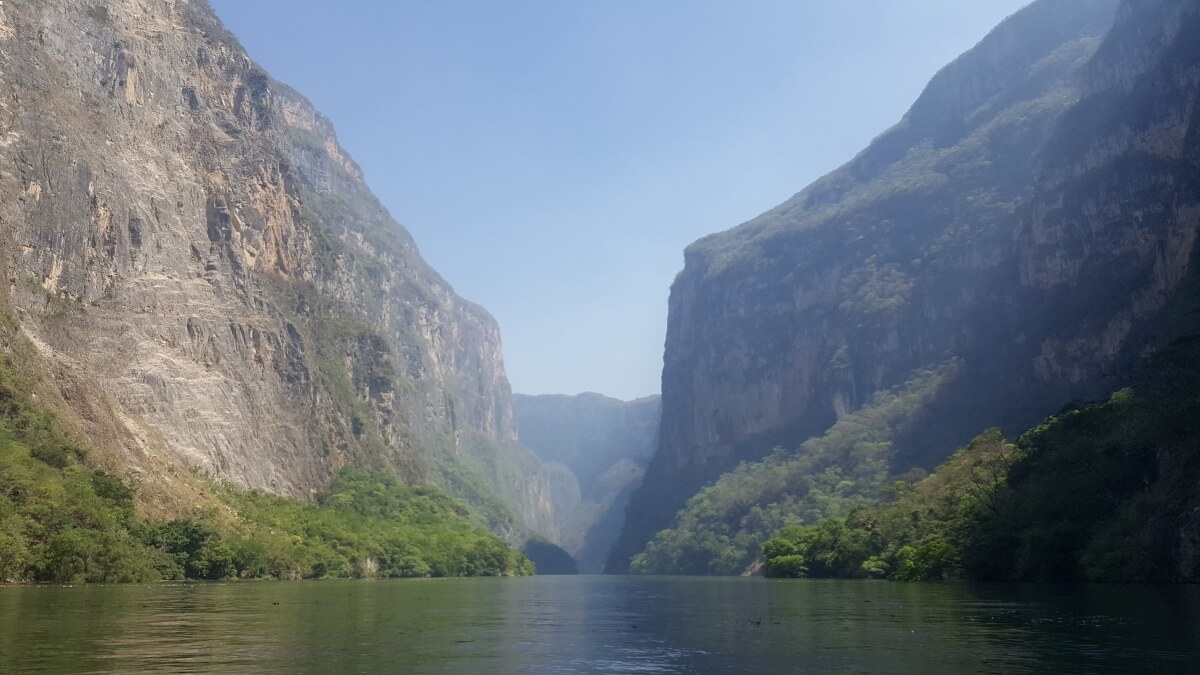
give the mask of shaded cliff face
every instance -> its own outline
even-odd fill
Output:
[[[520,442],[534,451],[543,462],[551,478],[553,506],[562,547],[576,558],[580,572],[593,573],[601,571],[612,543],[617,537],[629,498],[640,482],[657,445],[660,399],[653,396],[626,402],[592,393],[574,396],[554,395],[532,396],[514,395]]]
[[[1197,327],[1200,296],[1196,291],[1197,237],[1200,225],[1200,1],[1150,0],[1124,3],[1110,35],[1085,69],[1086,97],[1065,115],[1043,152],[1036,194],[1025,214],[1015,249],[1017,283],[1036,301],[1037,324],[1018,333],[1038,335],[1035,353],[1022,365],[1039,382],[1059,383],[1072,390],[1104,376],[1121,378],[1131,359]]]
[[[6,301],[43,355],[93,383],[129,424],[149,426],[182,463],[241,486],[305,497],[343,464],[395,467],[410,479],[446,481],[461,470],[465,435],[505,445],[515,442],[515,427],[496,323],[484,310],[460,298],[420,257],[412,240],[371,194],[359,169],[338,144],[331,125],[301,95],[274,81],[246,55],[202,0],[11,2],[0,6],[0,234]],[[546,475],[534,472],[515,490],[531,498],[513,507],[531,521],[549,519]]]
[[[1134,355],[1161,345],[1196,319],[1187,306],[1197,223],[1195,191],[1196,2],[1041,1],[1008,19],[972,50],[938,73],[904,119],[848,164],[753,221],[694,243],[685,253],[685,266],[672,288],[663,380],[662,441],[609,563],[610,571],[620,571],[653,533],[667,526],[685,499],[738,461],[760,457],[775,444],[793,448],[867,402],[875,392],[900,385],[918,370],[957,356],[963,372],[894,445],[892,469],[935,464],[980,428],[996,425],[1019,429],[1073,399],[1092,398],[1111,390]]]

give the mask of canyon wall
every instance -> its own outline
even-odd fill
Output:
[[[601,572],[613,541],[618,536],[630,495],[638,486],[657,445],[660,398],[652,396],[626,402],[593,393],[576,395],[514,396],[520,442],[538,455],[551,476],[552,500],[560,534],[560,545],[576,559],[582,573]]]
[[[483,309],[463,299],[422,260],[412,239],[371,193],[360,169],[338,143],[332,125],[300,94],[273,79],[251,59],[203,0],[7,1],[0,8],[0,264],[4,277],[4,305],[44,360],[58,365],[119,415],[119,425],[148,429],[163,453],[191,469],[236,485],[306,498],[345,465],[393,468],[412,481],[438,481],[474,503],[506,501],[489,515],[497,531],[552,528],[548,478],[528,452],[519,447],[497,324]],[[496,462],[534,466],[503,483],[479,468]],[[126,469],[144,482],[159,478],[130,451]]]
[[[892,471],[936,464],[980,429],[998,425],[1017,432],[1068,402],[1104,396],[1121,383],[1136,356],[1196,327],[1195,237],[1200,226],[1196,103],[1200,37],[1196,2],[1040,0],[1007,19],[974,48],[936,74],[906,116],[851,161],[770,211],[734,229],[704,238],[686,249],[685,266],[672,287],[664,366],[661,441],[607,568],[618,572],[698,489],[742,461],[759,459],[777,445],[790,450],[921,370],[955,358],[963,364],[954,378],[897,440],[891,456]]]

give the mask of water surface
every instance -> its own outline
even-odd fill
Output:
[[[514,579],[202,583],[141,586],[0,587],[0,673],[261,673],[717,673],[882,672],[905,673],[1020,672],[1197,672],[1200,662],[1200,587],[922,584],[722,578],[654,578],[585,576]]]

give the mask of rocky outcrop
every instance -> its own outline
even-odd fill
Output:
[[[331,125],[297,92],[275,81],[249,58],[203,0],[9,1],[0,6],[0,194],[0,238],[6,299],[24,331],[46,354],[95,386],[131,425],[144,424],[162,437],[168,452],[188,466],[240,486],[305,497],[345,464],[393,467],[410,479],[462,483],[464,441],[514,445],[515,425],[496,323],[484,310],[464,300],[422,260],[410,236],[369,192],[361,171],[338,144]],[[546,476],[533,472],[523,493],[536,498],[508,505],[531,521],[549,521]]]
[[[575,396],[553,395],[534,396],[514,395],[520,442],[532,450],[541,458],[551,478],[553,508],[562,547],[576,558],[580,572],[591,573],[600,572],[612,543],[618,535],[625,508],[632,492],[639,484],[657,444],[657,429],[660,412],[659,397],[653,396],[626,402],[593,393],[586,393]]]
[[[663,380],[662,440],[608,566],[617,572],[698,488],[742,460],[756,459],[776,445],[792,448],[864,404],[876,392],[897,386],[915,372],[952,356],[963,360],[962,372],[895,448],[893,469],[935,464],[978,429],[999,425],[1019,430],[1071,400],[1095,397],[1114,388],[1136,354],[1161,345],[1193,324],[1197,221],[1196,179],[1197,2],[1041,0],[1009,18],[972,50],[937,74],[904,119],[853,160],[769,212],[737,228],[702,239],[685,251],[685,266],[672,288]]]

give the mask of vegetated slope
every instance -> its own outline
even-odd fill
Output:
[[[1,297],[41,357],[17,367],[40,368],[85,426],[104,428],[96,440],[121,474],[152,488],[173,480],[163,466],[181,464],[241,487],[312,499],[344,465],[394,471],[409,481],[439,483],[487,512],[492,529],[517,542],[531,529],[554,534],[548,480],[528,451],[518,446],[496,323],[484,310],[462,299],[421,259],[411,238],[371,194],[356,163],[339,147],[331,125],[300,94],[277,82],[252,61],[203,0],[156,2],[140,0],[9,0],[0,7],[0,191],[0,265],[6,282]],[[501,481],[481,466],[525,465]]]
[[[632,561],[631,572],[643,574],[739,574],[749,570],[760,557],[762,543],[777,530],[795,522],[814,522],[831,515],[844,515],[857,508],[878,501],[886,494],[893,440],[912,424],[916,415],[956,378],[960,364],[951,362],[917,375],[897,391],[879,392],[870,404],[838,421],[823,436],[811,438],[793,452],[778,448],[763,461],[741,464],[690,499],[676,517],[673,527],[660,531]]]
[[[542,459],[551,477],[553,503],[563,546],[577,561],[580,570],[589,574],[601,571],[611,545],[617,536],[629,497],[640,481],[657,444],[657,429],[660,412],[659,397],[652,396],[626,402],[593,393],[586,393],[575,396],[555,395],[532,396],[514,395],[519,441]]]
[[[1137,356],[1195,328],[1196,315],[1187,309],[1200,215],[1197,196],[1197,2],[1098,3],[1042,0],[1021,11],[935,77],[907,116],[854,160],[756,220],[691,245],[672,292],[664,375],[662,441],[608,568],[618,572],[656,531],[666,528],[688,496],[740,460],[761,458],[771,447],[794,448],[912,373],[954,357],[963,363],[959,375],[894,438],[889,470],[934,466],[983,427],[1021,430],[1069,401],[1096,399],[1123,385]]]
[[[959,575],[981,580],[1194,582],[1200,579],[1200,436],[1200,339],[1192,335],[1149,357],[1140,368],[1132,389],[1122,389],[1103,402],[1072,406],[1026,432],[1014,444],[1005,440],[997,429],[983,433],[931,475],[915,484],[897,483],[893,500],[885,505],[854,510],[845,518],[829,518],[816,525],[787,527],[764,546],[768,576],[878,577],[905,580],[935,580]]]
[[[532,565],[472,519],[466,505],[430,487],[407,487],[385,474],[343,468],[332,485],[319,496],[320,507],[262,493],[248,493],[226,486],[204,491],[213,506],[191,518],[151,521],[135,511],[135,490],[118,477],[90,465],[103,464],[106,459],[89,457],[88,449],[68,438],[53,415],[37,410],[29,391],[37,385],[13,369],[13,354],[0,356],[0,582],[123,582],[180,579],[456,576],[529,574]],[[5,318],[3,331],[14,330],[14,323]]]

